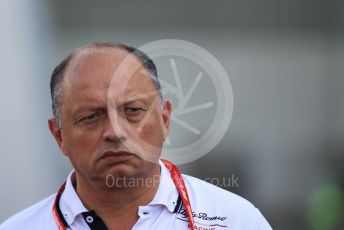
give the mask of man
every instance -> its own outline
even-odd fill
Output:
[[[169,162],[160,159],[162,145],[168,134],[172,106],[169,100],[163,100],[160,91],[160,86],[155,65],[149,57],[137,49],[120,44],[110,43],[93,43],[76,50],[58,65],[53,72],[51,82],[52,105],[54,117],[48,120],[49,128],[62,152],[69,158],[74,168],[57,194],[51,196],[19,213],[2,224],[0,229],[131,229],[263,229],[272,229],[259,211],[254,206],[244,199],[200,180],[186,175],[181,176],[176,166]]]

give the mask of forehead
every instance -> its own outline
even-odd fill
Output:
[[[145,90],[147,91],[151,91],[153,86],[152,82],[148,79],[148,72],[137,57],[132,54],[130,54],[125,50],[117,48],[107,48],[105,49],[93,49],[82,51],[75,56],[67,67],[63,81],[63,85],[62,89],[64,96],[68,97],[68,99],[79,96],[89,98],[103,97],[110,92],[111,96],[131,97]]]

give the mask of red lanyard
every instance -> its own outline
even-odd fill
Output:
[[[170,171],[171,177],[178,191],[178,192],[182,199],[182,201],[186,210],[190,224],[190,228],[193,230],[195,229],[193,215],[189,198],[186,186],[179,170],[177,166],[170,162],[166,160],[162,160],[162,161],[169,171]]]
[[[59,200],[65,188],[66,182],[64,182],[59,189],[59,190],[55,198],[53,208],[53,212],[54,218],[56,222],[57,226],[59,230],[66,230],[66,228],[67,224],[66,224],[64,219],[62,219],[63,217],[61,213],[59,213],[59,209],[56,207],[59,207]]]
[[[162,160],[162,161],[169,171],[170,171],[171,177],[176,187],[181,198],[187,213],[190,224],[190,228],[193,230],[195,229],[193,216],[190,202],[187,190],[183,179],[179,170],[177,166],[170,162],[166,160]],[[54,218],[58,227],[59,230],[66,230],[66,224],[64,219],[62,219],[63,217],[59,211],[57,207],[58,207],[59,200],[65,188],[66,182],[61,185],[61,186],[57,194],[54,202],[53,211]]]

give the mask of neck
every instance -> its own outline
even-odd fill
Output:
[[[108,227],[113,226],[120,226],[121,219],[125,225],[129,224],[128,229],[130,229],[134,225],[138,218],[138,207],[140,206],[147,205],[154,197],[157,191],[160,180],[160,166],[158,163],[147,176],[146,174],[140,184],[138,178],[129,178],[125,181],[121,181],[125,184],[118,185],[116,179],[116,186],[108,187],[110,186],[104,186],[104,181],[100,186],[98,182],[92,182],[78,173],[76,173],[76,191],[84,205],[89,210],[94,210],[101,219],[105,222]],[[154,183],[144,183],[149,179]],[[122,230],[127,228],[122,225]]]

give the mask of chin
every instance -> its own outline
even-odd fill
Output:
[[[138,173],[138,175],[140,174],[139,170],[135,166],[126,164],[117,164],[119,165],[115,165],[107,170],[106,175],[106,176],[110,175],[116,178],[131,177],[135,177]]]

